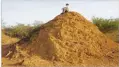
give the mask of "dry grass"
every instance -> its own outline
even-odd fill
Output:
[[[111,31],[103,33],[108,37],[114,41],[119,43],[119,31],[117,30],[113,30]]]
[[[20,40],[17,38],[10,37],[6,35],[2,32],[2,45],[12,44],[18,42]]]

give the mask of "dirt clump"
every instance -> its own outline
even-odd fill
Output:
[[[119,60],[118,62],[119,56],[119,45],[107,37],[101,32],[99,30],[95,25],[83,17],[83,16],[76,12],[66,12],[68,13],[61,14],[57,16],[53,19],[47,23],[41,26],[40,30],[38,32],[37,36],[34,37],[30,43],[28,43],[28,46],[24,48],[22,46],[22,51],[26,51],[26,53],[30,56],[24,56],[24,60],[23,64],[25,65],[36,66],[57,66],[87,66],[85,67],[94,66],[118,66],[119,64]]]

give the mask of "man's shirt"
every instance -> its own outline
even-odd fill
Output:
[[[69,8],[68,7],[64,7],[63,9],[62,7],[63,13],[65,12],[68,12],[69,10]]]

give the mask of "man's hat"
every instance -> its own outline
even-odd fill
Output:
[[[69,5],[67,2],[66,5]]]

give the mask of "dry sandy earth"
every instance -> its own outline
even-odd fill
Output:
[[[10,51],[8,50],[14,51],[9,56],[12,61],[13,59],[13,64],[11,62],[10,64],[14,65],[36,66],[83,66],[87,67],[92,66],[98,67],[96,66],[103,66],[107,67],[111,66],[112,67],[119,66],[119,45],[110,39],[101,32],[99,30],[96,26],[83,17],[83,16],[76,12],[70,12],[62,14],[61,14],[55,17],[54,19],[43,25],[41,27],[37,33],[38,34],[33,34],[31,41],[22,43],[17,43],[11,46],[13,47],[9,48],[8,46],[8,48],[4,46],[3,53],[3,55],[5,55]],[[9,63],[7,63],[5,64],[4,62],[10,61],[4,58],[3,63],[3,64],[7,65],[7,64],[9,65]],[[17,63],[14,63],[15,62]]]

